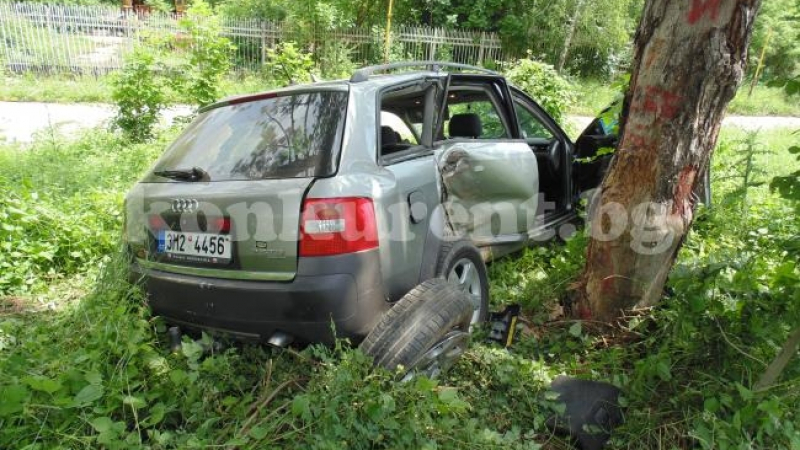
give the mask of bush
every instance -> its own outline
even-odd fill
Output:
[[[526,58],[511,62],[504,72],[510,82],[527,93],[558,122],[562,121],[565,111],[574,102],[574,96],[571,85],[558,74],[551,65]]]
[[[325,79],[337,79],[349,77],[356,68],[356,64],[351,61],[352,48],[341,42],[328,42],[323,45],[319,55],[320,67],[322,75]]]
[[[274,80],[279,81],[285,81],[285,84],[301,83],[310,81],[312,70],[314,66],[312,55],[297,48],[295,43],[291,42],[284,42],[272,49],[267,49],[266,54],[265,68]]]
[[[160,111],[167,105],[167,83],[163,76],[158,73],[162,66],[158,53],[145,43],[136,47],[132,53],[127,57],[125,67],[112,78],[112,99],[117,106],[117,114],[114,123],[125,134],[127,138],[135,142],[141,142],[151,137],[153,128],[158,123]]]
[[[172,76],[175,83],[176,90],[182,97],[183,102],[199,106],[209,105],[219,99],[222,78],[232,66],[231,56],[235,49],[228,39],[220,35],[222,30],[218,17],[213,14],[209,5],[201,0],[195,0],[187,11],[186,15],[179,21],[179,25],[184,35],[179,39],[175,38],[175,45],[186,50],[186,60],[178,66],[178,72],[173,71]]]
[[[223,78],[232,65],[231,59],[234,49],[229,40],[221,36],[221,28],[218,18],[214,16],[209,5],[200,0],[193,2],[186,15],[179,22],[181,32],[175,35],[148,34],[127,58],[125,68],[113,78],[112,98],[119,110],[114,122],[132,142],[141,142],[152,137],[152,128],[158,123],[160,111],[169,104],[171,99],[178,99],[178,103],[202,106],[212,103],[220,97]]]
[[[150,165],[164,142],[160,141],[144,145],[133,145],[113,134],[97,130],[73,142],[61,143],[58,136],[52,140],[37,140],[30,148],[0,147],[0,249],[0,295],[40,292],[58,278],[84,272],[95,267],[99,261],[116,250],[122,217],[120,207],[124,190]]]

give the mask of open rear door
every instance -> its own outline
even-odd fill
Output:
[[[539,181],[536,157],[524,140],[519,138],[508,87],[502,77],[459,75],[451,75],[437,130],[437,141],[434,146],[442,181],[448,218],[455,232],[469,236],[477,245],[492,245],[501,243],[522,242],[527,239],[527,232],[535,216]]]

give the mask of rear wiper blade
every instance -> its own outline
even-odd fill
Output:
[[[204,179],[208,179],[208,173],[202,169],[197,167],[189,169],[161,170],[152,172],[157,176],[179,180],[194,181],[199,181]]]

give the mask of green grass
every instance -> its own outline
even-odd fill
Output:
[[[1,62],[7,57],[16,63],[22,63],[35,66],[45,64],[68,66],[75,54],[81,50],[93,48],[91,37],[77,34],[62,34],[55,30],[47,27],[38,27],[25,18],[4,18],[5,25],[0,30],[0,39],[4,41],[5,52],[0,58]]]
[[[800,116],[800,99],[796,96],[793,98],[788,98],[781,88],[761,85],[756,86],[751,94],[749,94],[749,84],[745,83],[739,90],[736,96],[731,102],[729,106],[729,114],[749,115]]]
[[[617,95],[617,91],[611,87],[611,83],[592,80],[577,80],[573,82],[573,87],[576,92],[576,103],[569,108],[569,114],[595,117],[614,100]]]
[[[100,77],[96,79],[85,77],[53,77],[35,76],[31,73],[23,76],[3,76],[0,86],[0,101],[29,101],[63,103],[110,103],[112,87],[107,77]]]
[[[63,103],[111,103],[112,86],[110,76],[90,77],[48,76],[35,76],[31,74],[20,76],[0,75],[0,101],[29,101]],[[244,76],[231,76],[224,78],[221,87],[223,96],[261,92],[274,87],[271,83],[260,77],[249,75]],[[172,97],[171,102],[178,104],[180,99]]]
[[[745,83],[740,88],[736,96],[730,103],[727,110],[728,114],[751,116],[763,116],[767,115],[782,116],[800,116],[800,101],[796,98],[788,98],[782,89],[758,84],[750,95],[749,92],[749,83]],[[576,103],[570,107],[568,113],[574,115],[595,116],[613,101],[618,93],[610,87],[610,83],[593,80],[578,80],[572,84],[576,92]]]
[[[221,350],[211,348],[209,340],[187,341],[179,353],[168,352],[164,322],[148,313],[141,290],[125,283],[125,264],[118,247],[122,195],[159,154],[176,131],[160,131],[155,142],[132,145],[115,134],[96,129],[73,141],[45,133],[29,147],[0,145],[0,284],[0,448],[243,448],[378,449],[383,448],[496,449],[569,448],[545,429],[544,420],[557,408],[544,393],[547,383],[559,373],[612,382],[624,389],[627,424],[615,432],[610,448],[796,448],[800,442],[800,418],[797,411],[800,362],[795,358],[779,385],[762,395],[749,388],[771,356],[797,318],[797,239],[800,229],[793,206],[769,191],[766,184],[772,176],[790,173],[800,165],[785,149],[800,139],[786,130],[774,130],[750,139],[740,131],[724,130],[714,162],[714,209],[701,211],[670,280],[672,293],[660,308],[611,329],[548,317],[582,268],[586,238],[536,248],[490,265],[494,306],[517,302],[524,307],[523,329],[511,352],[477,341],[448,376],[436,383],[424,379],[404,384],[393,382],[391,374],[372,370],[366,358],[343,343],[334,348],[277,351],[242,344]],[[744,201],[741,157],[752,151],[757,169]]]

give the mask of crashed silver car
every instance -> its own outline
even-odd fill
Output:
[[[144,286],[151,309],[175,326],[283,345],[299,343],[330,343],[336,337],[348,337],[383,366],[436,375],[464,351],[471,326],[487,318],[489,294],[485,261],[572,230],[580,195],[600,183],[609,155],[578,165],[575,158],[591,156],[614,140],[595,122],[576,145],[537,103],[498,74],[481,68],[438,62],[413,62],[370,67],[356,71],[349,80],[297,85],[270,92],[230,98],[204,108],[127,197],[125,239],[131,255],[131,278]]]

